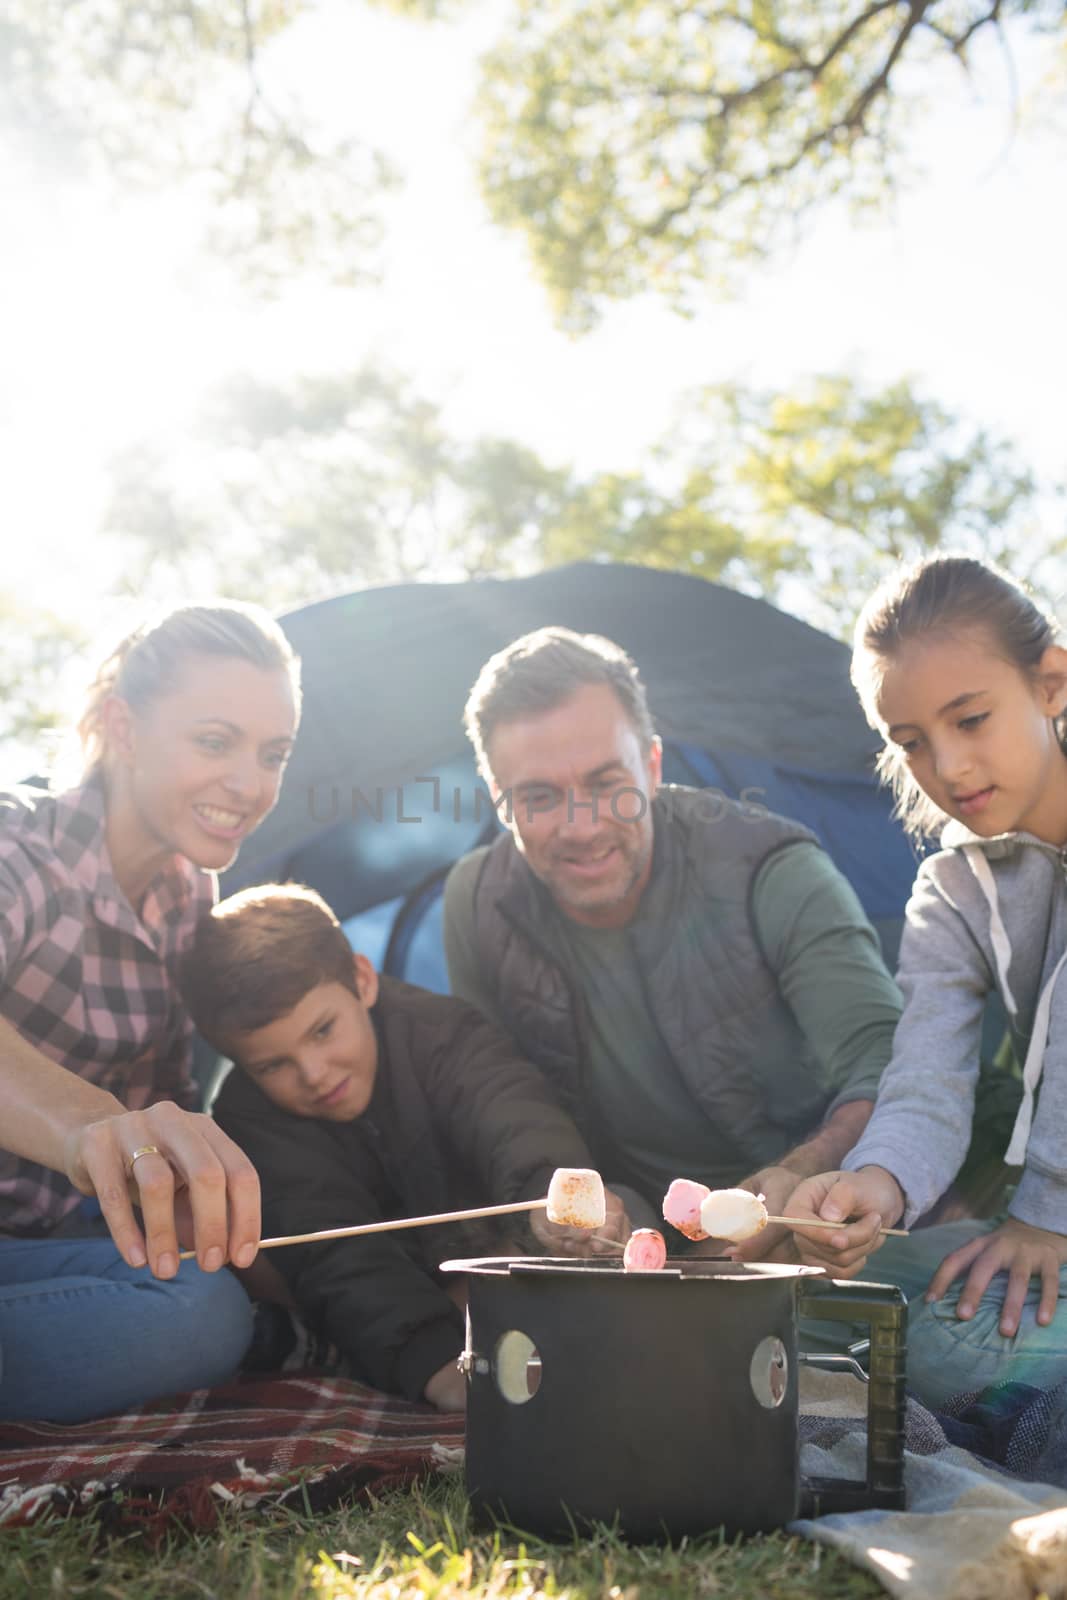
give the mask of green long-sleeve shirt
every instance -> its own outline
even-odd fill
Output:
[[[553,954],[583,992],[588,1028],[584,1075],[587,1098],[602,1137],[598,1143],[613,1156],[616,1182],[629,1182],[656,1205],[671,1178],[681,1173],[717,1188],[747,1176],[746,1162],[727,1134],[710,1122],[684,1083],[654,1023],[632,937],[633,924],[619,931],[588,928],[557,912],[552,923]],[[902,1005],[898,989],[883,963],[877,939],[853,890],[822,849],[803,841],[774,854],[760,870],[753,887],[752,910],[760,945],[806,1041],[805,1060],[781,1062],[782,1072],[809,1071],[818,1075],[827,1113],[850,1100],[874,1099]],[[445,944],[452,989],[506,1029],[509,1021],[496,1010],[493,984],[479,968],[475,944],[473,895],[483,853],[479,850],[458,863],[449,877],[445,898]]]

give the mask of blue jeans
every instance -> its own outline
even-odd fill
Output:
[[[35,1419],[71,1423],[117,1413],[159,1397],[221,1383],[234,1374],[251,1340],[252,1310],[244,1290],[227,1270],[205,1275],[193,1261],[182,1263],[176,1277],[166,1282],[125,1264],[109,1237],[35,1240],[0,1239],[0,1420]]]
[[[955,1281],[941,1299],[928,1305],[922,1296],[938,1265],[947,1254],[981,1234],[992,1232],[995,1221],[970,1219],[917,1230],[906,1240],[888,1238],[868,1260],[861,1276],[868,1281],[895,1283],[909,1299],[907,1386],[928,1408],[936,1409],[955,1394],[976,1391],[1005,1379],[1048,1389],[1067,1378],[1067,1266],[1061,1269],[1057,1312],[1051,1324],[1042,1327],[1035,1322],[1041,1281],[1032,1279],[1016,1335],[1005,1338],[997,1329],[1009,1278],[1006,1272],[996,1274],[969,1320],[958,1319],[955,1311],[967,1274]]]

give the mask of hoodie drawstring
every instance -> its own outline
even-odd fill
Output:
[[[1025,1163],[1026,1149],[1032,1125],[1036,1090],[1041,1076],[1048,1037],[1053,990],[1067,957],[1064,951],[1042,991],[1037,1006],[1023,1070],[1023,1097],[1004,1159],[1007,1165],[1020,1166]],[[1011,949],[1001,915],[995,880],[984,852],[980,846],[968,844],[963,850],[988,903],[990,914],[990,935],[1002,996],[1013,1021],[1017,1018],[1017,1008],[1008,978]]]
[[[990,915],[990,935],[1002,996],[1010,1016],[1014,1020],[1018,1010],[1009,981],[1008,973],[1011,957],[1011,948],[1001,914],[995,880],[984,852],[980,846],[969,844],[963,847],[963,851],[988,903]]]
[[[1048,1036],[1053,989],[1067,958],[1067,950],[1061,956],[1042,992],[1037,1008],[1023,1072],[1024,1097],[1019,1110],[1009,1146],[1004,1159],[1008,1165],[1023,1165],[1033,1117],[1035,1092],[1041,1075]]]

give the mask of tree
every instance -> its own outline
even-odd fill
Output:
[[[439,408],[396,376],[369,370],[281,390],[241,381],[226,386],[201,418],[200,433],[177,450],[146,442],[119,464],[107,531],[122,541],[129,586],[141,594],[158,582],[191,594],[219,588],[281,606],[370,582],[510,574],[579,559],[628,561],[692,572],[774,599],[829,631],[846,633],[862,600],[891,564],[950,544],[1008,563],[1040,584],[1067,546],[1063,531],[1037,529],[1040,487],[1011,444],[967,427],[905,383],[872,391],[850,376],[824,376],[785,396],[723,386],[688,397],[677,427],[652,455],[644,473],[601,472],[582,478],[505,439],[450,439]]]
[[[395,376],[367,368],[354,374],[306,381],[287,390],[239,379],[217,391],[203,412],[197,433],[181,442],[142,441],[116,462],[114,491],[104,533],[122,543],[128,585],[136,592],[151,591],[153,582],[194,592],[212,588],[256,598],[275,607],[306,601],[324,592],[377,582],[473,576],[512,567],[535,549],[542,528],[552,522],[569,491],[569,474],[549,468],[532,452],[511,441],[488,438],[467,442],[448,437],[438,407]]]
[[[950,547],[1001,563],[1051,597],[1067,547],[1062,491],[1041,486],[1012,443],[959,421],[907,382],[871,390],[849,375],[826,375],[807,382],[790,394],[759,392],[728,384],[691,396],[670,442],[658,451],[658,477],[672,486],[652,496],[642,481],[601,477],[573,502],[558,526],[546,532],[541,551],[549,562],[588,556],[642,562],[701,573],[777,599],[815,625],[846,636],[865,597],[894,564]]]
[[[0,589],[0,637],[4,638],[0,659],[0,743],[4,748],[4,782],[19,781],[40,768],[42,756],[29,754],[66,722],[70,708],[67,702],[72,687],[68,676],[86,642],[83,630],[72,621],[23,605],[12,592]]]
[[[306,106],[273,86],[270,49],[307,8],[307,0],[0,0],[0,123],[12,149],[39,171],[93,176],[123,193],[184,188],[204,229],[202,243],[228,257],[255,289],[270,293],[293,271],[309,266],[341,283],[361,283],[373,275],[381,227],[376,201],[396,178],[381,154],[357,140],[333,137],[322,128]]]
[[[792,241],[814,211],[837,194],[860,207],[880,204],[901,170],[901,131],[934,90],[937,59],[954,59],[966,69],[971,43],[1017,16],[1041,28],[1063,24],[1064,0],[762,0],[517,0],[516,22],[486,62],[482,95],[486,132],[482,170],[485,193],[495,219],[525,233],[535,266],[566,323],[586,327],[602,300],[654,288],[685,305],[694,287],[729,285],[739,267]]]

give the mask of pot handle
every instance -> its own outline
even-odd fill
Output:
[[[906,1300],[901,1290],[894,1286],[812,1278],[798,1289],[797,1314],[814,1319],[867,1323],[870,1330],[870,1357],[867,1423],[867,1480],[816,1478],[804,1482],[800,1516],[811,1517],[872,1507],[903,1510],[905,1503],[904,1474],[904,1425],[906,1357]]]

